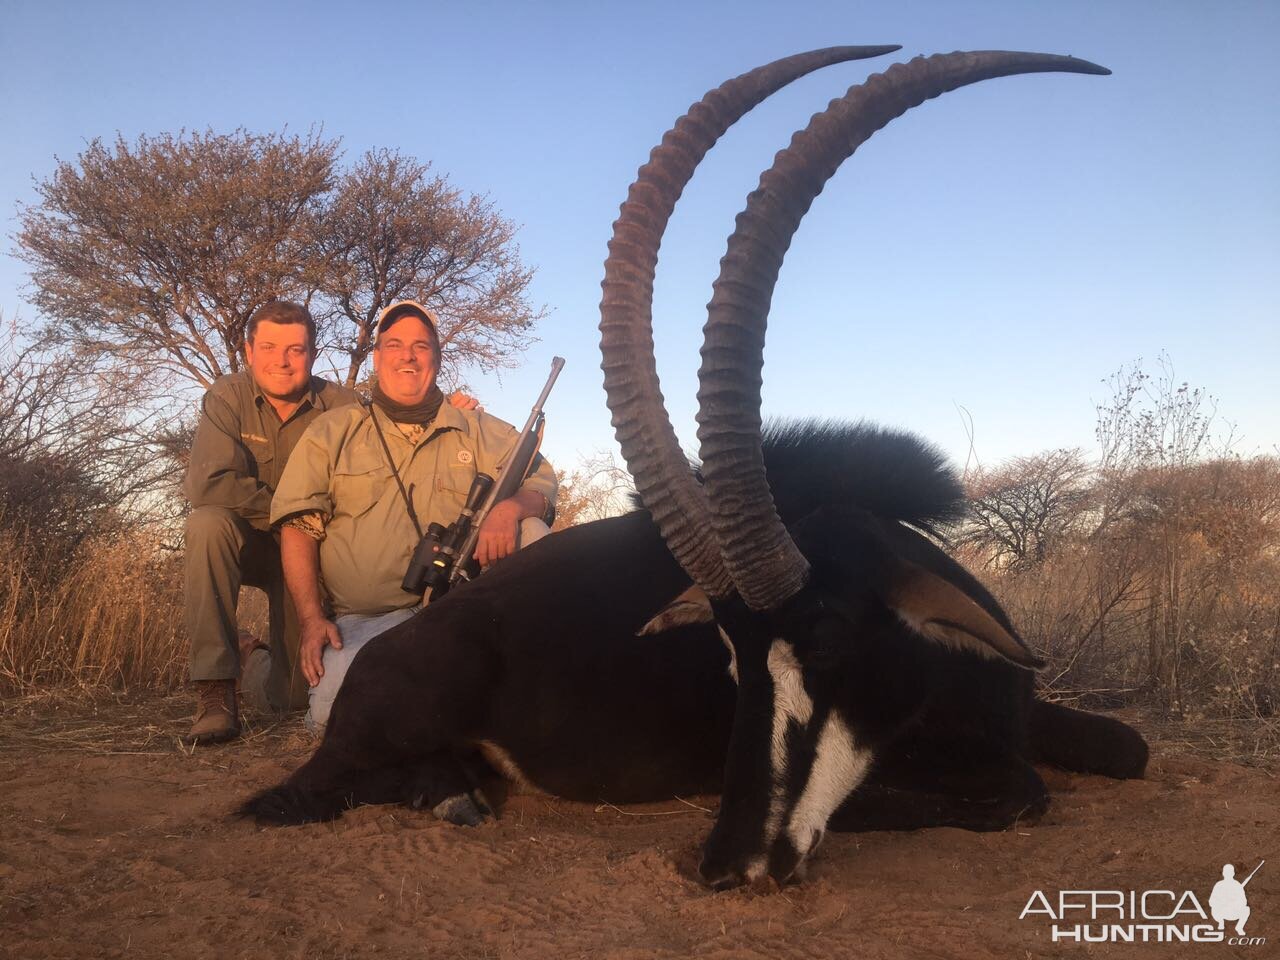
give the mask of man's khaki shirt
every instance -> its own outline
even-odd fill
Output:
[[[309,425],[323,412],[359,402],[355,390],[312,376],[307,393],[289,419],[282,423],[277,413],[247,370],[219,377],[205,393],[191,453],[184,489],[193,507],[216,506],[229,508],[260,530],[268,530],[272,497],[293,449]]]
[[[446,526],[457,519],[477,471],[498,479],[498,467],[514,446],[518,430],[483,412],[458,410],[446,403],[415,444],[381,411],[361,406],[341,408],[318,417],[304,434],[290,458],[271,505],[271,522],[276,525],[298,514],[318,512],[324,519],[324,539],[319,543],[321,575],[336,616],[348,613],[374,614],[416,605],[422,597],[403,591],[400,585],[418,539],[371,418],[376,415],[400,476],[424,532],[432,521]],[[553,505],[557,484],[550,463],[538,456],[535,469],[519,489],[536,491]]]

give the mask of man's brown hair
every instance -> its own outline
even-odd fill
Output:
[[[253,314],[246,326],[246,342],[253,343],[259,324],[264,321],[280,324],[302,324],[306,327],[308,344],[311,350],[315,350],[317,333],[315,321],[305,306],[292,302],[276,300],[266,303]]]

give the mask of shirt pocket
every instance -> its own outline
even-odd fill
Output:
[[[332,478],[332,494],[334,514],[345,514],[353,518],[358,518],[369,512],[394,482],[388,468],[380,464],[355,464],[335,471]]]
[[[438,459],[434,486],[436,491],[453,497],[461,504],[469,493],[478,471],[474,452],[464,447],[459,447],[452,450],[444,449]]]
[[[263,438],[242,436],[242,440],[249,454],[250,470],[254,477],[260,479],[266,479],[272,476],[272,464],[274,457],[274,444]]]

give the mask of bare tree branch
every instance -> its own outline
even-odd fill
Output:
[[[434,309],[439,315],[446,381],[456,379],[459,370],[470,367],[488,371],[513,364],[513,356],[530,343],[532,327],[546,312],[529,304],[526,294],[534,272],[520,263],[513,224],[500,216],[485,198],[464,196],[442,177],[430,175],[430,166],[387,150],[369,152],[340,179],[326,214],[323,234],[328,270],[320,290],[342,324],[331,330],[331,342],[347,355],[346,383],[355,385],[373,344],[374,323],[382,309],[397,300],[414,299]]]
[[[176,373],[202,386],[240,367],[245,322],[258,307],[274,298],[305,298],[316,284],[316,216],[332,183],[337,142],[317,136],[257,135],[241,130],[228,134],[201,133],[140,137],[135,143],[92,141],[75,162],[61,161],[50,178],[36,185],[41,203],[22,209],[18,254],[31,268],[34,302],[47,321],[44,333],[48,343],[70,347],[86,355],[110,357],[132,367]]]

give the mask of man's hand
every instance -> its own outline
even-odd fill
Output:
[[[494,504],[480,529],[476,549],[475,558],[483,568],[515,552],[518,525],[523,516],[522,508],[514,497]]]
[[[298,613],[300,628],[300,666],[310,686],[315,687],[324,673],[322,660],[325,647],[343,648],[336,626],[325,616],[319,584],[319,542],[303,530],[287,523],[280,528],[281,546],[281,559],[285,581]]]
[[[448,400],[449,404],[453,407],[464,410],[482,410],[478,400],[461,392],[455,392],[449,395]]]
[[[326,646],[331,646],[335,649],[342,649],[342,643],[339,633],[334,623],[323,618],[305,620],[300,625],[300,660],[302,670],[310,686],[315,687],[324,674],[323,663],[323,653]]]

